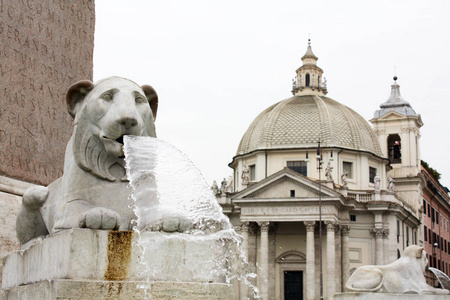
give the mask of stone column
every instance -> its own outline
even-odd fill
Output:
[[[316,221],[306,221],[304,222],[306,229],[307,233],[306,242],[306,300],[315,300],[315,285],[316,287],[315,280],[315,247],[314,232]]]
[[[248,261],[248,241],[249,237],[250,223],[248,222],[240,222],[240,233],[243,238],[242,247],[242,253]],[[243,300],[247,300],[248,298],[248,287],[244,279],[241,279],[240,284],[240,299]]]
[[[326,299],[332,299],[335,292],[336,281],[335,268],[335,251],[336,253],[335,244],[335,233],[336,223],[333,221],[327,221],[325,222],[327,229],[327,245],[326,249],[327,253],[327,271],[326,269],[327,277],[327,294]]]
[[[375,237],[376,241],[375,245],[376,251],[376,256],[375,265],[382,265],[384,264],[383,255],[383,230],[380,228],[376,228],[370,231]]]
[[[260,227],[261,237],[260,243],[261,241],[260,251],[261,255],[260,256],[260,273],[261,279],[260,284],[261,296],[263,300],[268,300],[268,263],[269,251],[268,234],[270,222],[257,222]]]
[[[342,286],[344,287],[349,277],[350,266],[349,255],[349,235],[350,227],[347,225],[342,225],[341,227],[342,249]]]

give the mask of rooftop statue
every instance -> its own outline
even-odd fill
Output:
[[[422,294],[449,294],[449,290],[435,288],[428,285],[425,280],[424,273],[428,263],[427,256],[424,248],[416,245],[411,245],[404,250],[400,258],[396,261],[388,265],[374,266],[369,265],[360,267],[355,270],[348,280],[345,287],[348,292],[368,292],[387,293]]]
[[[24,195],[16,226],[18,239],[23,244],[36,237],[61,230],[73,228],[110,229],[130,230],[134,216],[128,196],[123,148],[123,135],[131,135],[156,137],[154,122],[158,106],[158,95],[150,85],[140,86],[130,80],[118,77],[111,77],[95,83],[88,81],[81,81],[69,87],[66,97],[68,111],[74,120],[74,131],[66,149],[64,171],[63,176],[46,187],[37,187],[27,190]]]

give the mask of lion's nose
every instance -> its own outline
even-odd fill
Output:
[[[133,127],[137,125],[137,119],[133,117],[122,117],[118,122],[119,124],[124,126],[125,128],[129,128]]]

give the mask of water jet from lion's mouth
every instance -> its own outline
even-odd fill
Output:
[[[160,248],[164,248],[170,245],[185,244],[186,249],[197,250],[193,252],[186,251],[183,261],[190,263],[170,264],[165,264],[163,260],[141,259],[140,264],[141,275],[149,283],[148,288],[152,287],[149,281],[166,279],[169,273],[172,281],[184,280],[187,275],[190,279],[229,283],[235,278],[246,283],[256,299],[260,299],[258,289],[250,283],[250,279],[256,276],[253,272],[244,253],[241,248],[242,237],[237,234],[229,220],[223,213],[221,207],[200,172],[183,153],[168,143],[153,137],[126,135],[124,139],[123,149],[125,156],[127,175],[132,190],[131,195],[133,203],[132,207],[136,215],[134,230],[139,236],[137,244],[141,252],[140,257],[150,257]],[[157,235],[147,232],[152,230],[159,221],[163,222],[164,217],[181,216],[191,225],[185,232],[163,232]],[[178,256],[176,246],[169,255],[174,255],[173,259],[175,262]]]

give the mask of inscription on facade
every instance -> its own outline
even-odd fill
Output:
[[[65,148],[73,129],[72,120],[66,111],[65,92],[72,83],[84,79],[92,80],[94,27],[95,21],[94,0],[26,0],[12,1],[0,0],[0,134],[0,174],[10,177],[45,185],[62,175]]]
[[[299,207],[289,206],[284,206],[282,207],[241,207],[241,215],[268,215],[266,216],[275,215],[297,215],[302,214],[304,215],[319,214],[319,207],[307,207],[303,206]],[[336,214],[337,212],[334,207],[322,207],[322,214]]]

